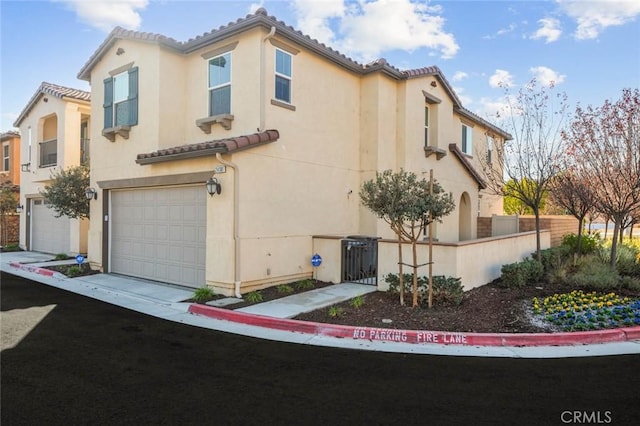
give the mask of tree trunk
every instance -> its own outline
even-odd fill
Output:
[[[417,250],[416,237],[412,241],[412,246],[413,268],[413,300],[412,307],[418,307],[418,278],[417,255]]]
[[[541,262],[541,246],[540,225],[540,216],[539,209],[535,207],[534,211],[535,219],[536,241],[536,257],[538,262]]]
[[[584,218],[580,218],[579,221],[578,235],[577,248],[577,254],[580,255],[581,255],[582,245],[582,236],[583,230],[582,232]]]
[[[620,230],[620,220],[618,220],[614,218],[614,231],[613,236],[610,256],[610,260],[609,264],[612,269],[615,268],[616,262],[616,256],[618,241],[618,237]]]
[[[398,234],[398,257],[399,261],[398,265],[399,267],[399,286],[400,302],[401,306],[405,306],[404,295],[404,286],[403,267],[402,244],[402,239],[400,234]]]

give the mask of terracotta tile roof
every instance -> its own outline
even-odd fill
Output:
[[[278,140],[279,136],[278,130],[267,130],[263,132],[246,135],[179,146],[137,155],[136,162],[141,165],[162,162],[213,155],[217,153],[226,153],[235,152],[248,149]]]
[[[18,128],[19,125],[40,98],[45,95],[49,95],[60,99],[67,98],[81,101],[90,102],[91,98],[91,93],[83,90],[75,89],[50,83],[46,82],[42,82],[41,84],[17,118],[13,125]]]
[[[485,181],[475,169],[464,153],[461,151],[457,144],[451,143],[453,144],[449,144],[449,151],[455,154],[456,157],[460,160],[463,165],[471,175],[477,182],[480,189],[484,189],[488,186]]]
[[[333,62],[337,65],[357,74],[364,75],[376,72],[381,72],[397,80],[402,80],[427,76],[436,76],[441,82],[444,88],[453,101],[455,110],[469,119],[481,123],[506,139],[511,139],[510,135],[485,120],[465,109],[457,95],[438,67],[433,66],[402,71],[388,63],[386,59],[381,58],[364,65],[321,43],[273,16],[270,16],[264,8],[258,8],[256,12],[200,35],[185,42],[179,42],[172,38],[159,34],[132,31],[117,27],[111,32],[78,73],[78,79],[90,81],[91,71],[94,66],[118,39],[126,39],[159,44],[174,49],[180,53],[187,54],[255,27],[262,27],[268,30],[274,27],[277,35],[300,45],[312,52]]]
[[[10,130],[6,132],[2,132],[0,135],[0,140],[2,140],[2,141],[14,138],[20,138],[21,136],[19,132],[20,131]]]

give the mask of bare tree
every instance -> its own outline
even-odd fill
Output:
[[[561,134],[564,123],[567,117],[567,108],[566,95],[562,93],[555,93],[555,84],[539,85],[534,78],[515,95],[510,93],[509,87],[504,85],[506,105],[505,110],[498,115],[499,125],[513,136],[512,140],[495,149],[498,161],[503,165],[503,170],[493,167],[487,155],[479,155],[480,163],[490,190],[498,194],[518,199],[532,210],[535,217],[537,259],[541,261],[540,222],[541,205],[548,190],[552,179],[560,171],[559,160],[564,152]],[[506,180],[510,185],[504,185]]]
[[[553,178],[550,184],[550,195],[553,201],[559,205],[576,218],[578,219],[578,236],[577,253],[581,254],[582,233],[586,216],[593,211],[595,203],[595,197],[588,183],[579,178],[572,170],[570,165],[567,165],[566,171]]]
[[[574,122],[564,136],[568,144],[568,153],[574,158],[573,162],[576,166],[576,172],[585,182],[589,182],[594,193],[598,211],[612,219],[614,223],[614,232],[609,265],[614,268],[619,235],[626,219],[640,206],[640,90],[623,89],[621,98],[614,103],[607,100],[601,107],[577,107]]]

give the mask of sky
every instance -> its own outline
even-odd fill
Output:
[[[84,0],[14,1],[0,0],[0,131],[12,130],[14,121],[43,81],[82,90],[90,90],[89,83],[77,79],[78,72],[115,26],[139,31],[156,33],[185,41],[241,18],[261,7],[278,19],[363,64],[383,57],[394,67],[404,70],[436,65],[440,68],[466,108],[491,121],[505,103],[505,86],[513,94],[534,78],[541,84],[553,84],[556,92],[566,93],[572,111],[577,104],[597,106],[619,99],[623,88],[640,88],[640,0],[465,1],[451,0],[294,0],[288,1],[250,0],[201,0]]]

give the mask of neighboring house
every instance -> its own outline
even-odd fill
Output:
[[[20,134],[16,131],[7,131],[0,134],[0,141],[2,156],[2,163],[0,167],[0,210],[1,217],[0,220],[0,246],[18,242],[19,236],[19,217],[16,212],[19,199],[20,185]]]
[[[0,143],[2,146],[2,163],[0,166],[0,173],[3,181],[9,181],[15,185],[20,185],[20,133],[16,131],[8,131],[0,134]]]
[[[484,192],[485,184],[480,175],[478,157],[498,147],[511,136],[466,109],[438,67],[401,71],[382,59],[363,66],[258,10],[255,14],[182,43],[162,35],[114,29],[77,74],[92,87],[92,117],[99,117],[91,128],[92,150],[91,181],[99,196],[91,204],[91,216],[103,219],[90,222],[89,255],[90,263],[106,271],[196,287],[210,285],[223,294],[235,294],[311,276],[315,235],[394,237],[386,224],[360,205],[358,193],[361,185],[378,171],[404,168],[428,179],[431,168],[445,190],[452,193],[458,208],[435,228],[438,241],[455,243],[476,238],[476,217],[502,213],[502,200]],[[209,197],[204,182],[214,177],[222,192]]]
[[[87,243],[88,221],[56,216],[40,193],[50,181],[52,173],[88,161],[89,150],[90,104],[91,93],[44,82],[34,94],[16,120],[14,126],[19,127],[22,136],[21,147],[21,188],[20,203],[23,207],[20,223],[20,246],[24,249],[52,253],[74,254],[87,252]]]

